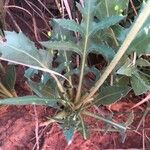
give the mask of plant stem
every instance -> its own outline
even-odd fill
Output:
[[[53,74],[50,75],[53,77],[56,82],[59,89],[62,94],[65,94],[65,92],[63,87],[57,77]]]
[[[118,48],[119,44],[115,35],[114,30],[113,32],[112,28],[110,28],[111,33],[115,43]]]
[[[109,13],[107,0],[105,0],[105,4],[106,8],[107,17],[109,17]]]
[[[76,97],[75,102],[77,103],[79,100],[81,96],[81,91],[83,80],[84,74],[84,70],[86,59],[86,53],[88,45],[89,34],[90,20],[90,10],[91,8],[89,4],[88,8],[87,21],[86,31],[84,45],[83,54],[81,66],[81,72],[79,82],[79,84]]]
[[[75,101],[76,102],[80,101],[79,100],[81,95],[81,91],[83,79],[84,73],[84,69],[86,58],[86,51],[88,38],[86,38],[85,43],[86,43],[84,48],[84,52],[82,60],[81,72],[80,77],[78,89]]]
[[[85,102],[92,97],[93,97],[93,96],[101,86],[112,71],[115,67],[126,51],[136,36],[138,32],[141,28],[144,23],[150,14],[150,0],[148,0],[147,4],[146,5],[141,13],[134,24],[132,28],[128,34],[126,38],[118,51],[114,58],[111,62],[109,66],[107,67],[105,71],[102,75],[101,77],[97,82],[94,88],[91,89],[90,93],[83,98],[84,103]]]

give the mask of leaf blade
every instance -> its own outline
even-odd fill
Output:
[[[67,51],[71,50],[79,54],[81,54],[81,49],[74,43],[70,41],[44,41],[46,42],[41,42],[41,44],[45,47],[49,49],[62,50],[66,50]]]
[[[104,105],[108,105],[116,102],[122,98],[122,97],[126,96],[131,89],[130,87],[112,86],[107,86],[109,87],[102,88],[100,93],[100,97],[99,95],[98,100],[96,100],[96,104],[101,105],[101,104]]]
[[[139,95],[146,93],[149,89],[150,91],[150,85],[149,87],[148,81],[147,81],[143,78],[139,75],[141,74],[135,73],[137,74],[133,74],[131,77],[131,84],[135,94],[138,95]]]
[[[92,52],[90,53],[95,53],[95,52],[99,54],[100,54],[105,57],[108,62],[110,62],[113,58],[115,54],[114,50],[110,47],[106,46],[108,45],[100,44],[92,44],[88,51],[89,53]]]
[[[26,96],[22,97],[19,97],[9,98],[1,100],[0,101],[0,105],[29,105],[27,104],[36,105],[47,105],[52,107],[56,107],[57,105],[58,100],[54,99],[45,98],[41,98],[34,96]]]
[[[0,57],[1,61],[2,60],[8,61],[13,63],[22,65],[36,69],[57,75],[63,77],[62,75],[54,71],[49,69],[49,67],[48,67],[50,62],[48,61],[52,61],[52,57],[51,59],[49,55],[49,59],[45,59],[48,54],[48,52],[44,50],[39,49],[39,50],[36,48],[34,43],[30,40],[21,32],[18,33],[7,31],[5,33],[7,41],[2,43],[0,43],[0,53],[2,53],[2,55]]]
[[[90,33],[91,36],[92,34],[92,36],[97,32],[100,30],[109,28],[109,27],[118,23],[125,18],[123,17],[125,16],[109,16],[111,17],[107,17],[103,19],[98,23],[96,24]]]
[[[54,19],[54,22],[58,23],[59,25],[60,26],[64,28],[75,32],[80,32],[78,33],[84,34],[83,28],[73,20],[65,19]]]

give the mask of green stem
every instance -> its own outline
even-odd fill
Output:
[[[72,88],[73,88],[72,81],[72,77],[70,75],[69,78],[70,83],[69,83],[71,87]],[[66,51],[64,51],[65,59],[67,63],[68,61],[68,59]],[[71,71],[69,65],[67,65],[67,71],[70,72]]]
[[[84,49],[84,52],[82,60],[81,72],[80,77],[78,89],[76,97],[75,102],[78,102],[80,98],[81,94],[82,83],[83,83],[84,70],[86,58],[86,52],[87,46],[88,38],[86,37]]]
[[[131,43],[134,39],[144,23],[150,14],[150,0],[148,0],[148,1],[145,7],[142,12],[137,19],[135,23],[130,31],[127,36],[117,53],[114,58],[111,62],[109,66],[107,67],[105,71],[101,77],[97,82],[94,88],[91,89],[90,93],[83,98],[84,103],[85,102],[92,97],[93,97],[93,96],[101,86],[104,82],[115,67],[122,57],[127,50]]]
[[[79,115],[79,116],[81,123],[82,128],[83,136],[86,141],[87,138],[86,128],[84,122],[84,121],[81,115]]]
[[[114,31],[113,31],[111,27],[110,30],[112,34],[112,36],[117,47],[119,46],[119,44],[116,38]]]
[[[55,74],[50,73],[50,74],[54,79],[56,82],[57,86],[61,93],[65,93],[65,92],[62,85],[61,84],[61,83],[58,79],[56,75],[55,77]],[[54,55],[53,51],[49,50],[49,53],[53,56]]]
[[[109,17],[109,13],[107,0],[105,0],[105,4],[106,8],[107,17]]]
[[[54,74],[51,74],[51,75],[54,79],[55,80],[60,91],[64,96],[65,92],[65,91],[62,85],[61,84],[61,83],[58,79]]]
[[[80,99],[81,95],[81,91],[83,80],[84,74],[84,70],[86,59],[86,53],[88,45],[89,36],[89,32],[90,20],[90,10],[91,8],[89,4],[88,8],[87,21],[86,31],[84,44],[83,55],[81,66],[81,72],[79,82],[79,84],[76,97],[75,102],[77,103]]]

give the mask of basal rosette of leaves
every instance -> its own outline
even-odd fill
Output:
[[[0,59],[8,61],[12,63],[19,64],[29,67],[25,72],[25,76],[28,80],[28,83],[30,87],[35,94],[35,96],[31,96],[17,97],[0,100],[0,104],[9,105],[25,105],[29,104],[38,105],[44,105],[58,109],[58,114],[49,119],[46,124],[57,122],[59,122],[69,143],[72,139],[73,135],[77,131],[81,132],[84,138],[87,139],[89,127],[84,118],[87,116],[93,117],[96,119],[104,121],[109,127],[117,129],[120,133],[124,142],[125,136],[125,132],[129,127],[133,120],[133,114],[130,115],[127,121],[123,124],[116,123],[112,117],[105,117],[99,114],[95,114],[89,111],[89,108],[95,105],[99,106],[112,104],[118,101],[129,93],[132,88],[137,95],[145,93],[149,90],[149,76],[147,72],[147,65],[149,68],[149,62],[141,57],[141,56],[149,53],[149,45],[148,41],[150,33],[146,32],[149,28],[148,21],[143,25],[148,16],[142,17],[144,11],[148,11],[148,6],[150,6],[150,1],[148,1],[144,9],[131,29],[125,29],[118,24],[127,17],[121,13],[127,9],[129,1],[125,0],[120,1],[116,0],[112,1],[94,0],[86,0],[83,8],[79,3],[75,4],[82,15],[82,19],[80,23],[67,19],[54,19],[49,23],[53,26],[53,31],[49,41],[40,42],[45,47],[42,49],[38,49],[32,41],[21,32],[17,33],[8,31],[5,31],[6,37],[6,41],[0,43]],[[107,63],[107,67],[102,70],[99,70],[95,67],[91,67],[88,65],[87,58],[90,53],[93,53],[102,55]],[[95,77],[95,79],[91,81],[85,78],[88,73],[92,73]],[[34,76],[39,73],[41,74],[40,82],[33,81]],[[78,65],[73,63],[72,56],[78,57],[79,59]],[[137,28],[138,21],[141,17],[145,18]],[[106,78],[111,74],[113,77],[113,83],[110,84],[110,78]],[[144,46],[146,47],[141,47],[142,42],[138,41],[143,38]],[[131,57],[135,51],[137,57]],[[126,43],[130,44],[125,48]],[[138,67],[144,68],[144,71]],[[133,31],[134,36],[131,38]],[[135,37],[138,32],[137,38]]]

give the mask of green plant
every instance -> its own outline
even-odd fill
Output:
[[[8,65],[6,70],[0,62],[0,74],[1,72],[0,77],[0,98],[6,98],[17,97],[17,96],[16,92],[14,88],[16,79],[15,66],[13,65]]]
[[[149,29],[149,22],[144,23],[150,13],[149,9],[150,5],[150,1],[148,1],[145,7],[131,28],[132,29],[125,29],[118,24],[126,17],[121,14],[127,8],[128,0],[123,2],[113,1],[108,1],[86,0],[83,8],[78,2],[77,5],[78,9],[82,15],[82,20],[80,24],[76,23],[74,20],[64,19],[54,19],[50,22],[53,27],[53,31],[49,41],[41,42],[41,44],[47,49],[37,49],[33,42],[28,39],[22,32],[16,33],[7,31],[5,32],[7,41],[0,44],[1,60],[5,60],[14,63],[24,65],[31,68],[26,70],[25,76],[28,80],[28,83],[30,87],[37,96],[28,96],[1,100],[0,104],[26,105],[27,104],[45,105],[59,109],[58,114],[49,119],[48,123],[59,122],[69,142],[70,141],[75,131],[80,131],[87,140],[88,133],[87,131],[89,127],[85,120],[86,116],[89,116],[107,123],[109,127],[116,128],[123,136],[131,121],[132,123],[133,116],[131,115],[126,123],[120,124],[115,122],[112,117],[107,118],[99,114],[94,114],[88,110],[93,106],[108,105],[114,103],[127,95],[132,88],[136,94],[141,94],[147,92],[149,89],[149,77],[146,72],[147,67],[142,72],[138,66],[150,65],[147,61],[142,59],[141,55],[149,53],[148,40],[150,34],[144,31]],[[107,63],[107,67],[99,71],[96,67],[89,67],[87,59],[90,53],[94,53],[102,55]],[[74,55],[80,58],[79,65],[75,65],[72,62],[72,56]],[[86,75],[91,73],[96,77],[92,81],[86,79]],[[33,79],[36,74],[40,73],[40,81],[36,83]],[[145,42],[146,42],[145,47],[141,49],[139,43],[140,38]],[[138,59],[133,59],[133,52],[137,50]],[[112,83],[112,78],[107,80],[107,77],[111,74],[114,80]],[[138,89],[139,84],[140,85],[145,88]],[[127,85],[131,82],[131,86]]]

